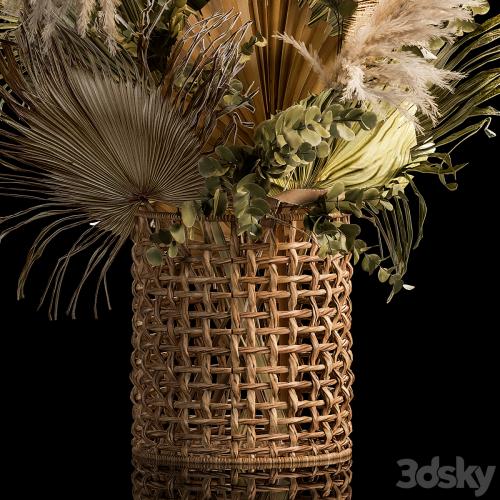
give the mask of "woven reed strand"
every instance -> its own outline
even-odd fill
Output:
[[[227,469],[223,470],[203,470],[187,468],[168,468],[161,466],[148,466],[140,462],[136,462],[132,479],[134,500],[192,499],[197,500],[213,499],[252,500],[275,498],[286,498],[291,500],[307,498],[312,499],[352,500],[352,490],[351,485],[352,475],[350,462],[313,468],[254,470]]]
[[[150,268],[144,253],[151,247],[149,226],[145,218],[138,219],[133,251],[134,327],[132,365],[132,400],[134,404],[133,445],[135,455],[159,463],[255,464],[263,466],[287,466],[312,465],[351,458],[351,408],[353,374],[351,370],[351,309],[350,298],[352,269],[348,256],[319,258],[317,244],[299,228],[299,222],[292,217],[288,221],[266,224],[261,242],[246,241],[237,236],[234,224],[223,245],[214,242],[208,220],[204,222],[204,240],[187,242],[176,259],[166,258],[161,267]]]

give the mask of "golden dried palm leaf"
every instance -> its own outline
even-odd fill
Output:
[[[323,60],[333,64],[337,50],[337,38],[330,36],[331,28],[326,22],[320,21],[313,26],[309,26],[311,11],[305,6],[300,6],[298,0],[211,0],[202,10],[203,16],[210,16],[217,12],[241,11],[240,23],[252,21],[253,34],[261,33],[267,40],[268,46],[256,48],[256,53],[238,76],[246,88],[253,84],[259,88],[259,94],[254,98],[255,113],[246,112],[242,113],[246,120],[256,123],[262,122],[278,111],[285,109],[311,94],[321,91],[324,87],[320,77],[311,67],[294,47],[273,36],[279,33],[284,33],[304,43],[311,53],[316,53]],[[241,143],[252,144],[252,132],[241,128],[237,136]]]
[[[18,295],[22,298],[25,281],[31,268],[58,235],[74,228],[81,228],[81,235],[57,263],[41,301],[50,297],[50,312],[56,317],[63,277],[72,257],[88,249],[95,249],[67,309],[73,316],[82,287],[94,271],[98,274],[97,293],[105,281],[107,272],[116,254],[131,235],[138,211],[157,202],[175,204],[198,197],[204,182],[198,172],[198,161],[218,119],[228,111],[218,105],[240,68],[240,46],[246,29],[245,25],[233,31],[238,16],[234,14],[218,14],[197,23],[185,33],[174,50],[163,84],[157,88],[146,75],[139,75],[136,66],[125,53],[109,59],[109,54],[87,38],[82,38],[73,30],[58,24],[50,52],[46,52],[41,42],[31,39],[24,28],[19,29],[16,46],[5,40],[0,46],[0,72],[11,91],[0,87],[0,96],[8,103],[0,113],[2,127],[0,145],[0,195],[36,202],[34,206],[0,219],[0,224],[9,226],[0,233],[0,239],[15,230],[37,220],[51,220],[33,244],[19,281]],[[205,43],[212,29],[225,30],[225,34],[214,43]],[[183,75],[185,83],[179,84],[177,75]]]

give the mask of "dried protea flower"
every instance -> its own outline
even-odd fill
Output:
[[[51,52],[44,51],[42,40],[30,38],[25,27],[19,30],[16,49],[6,41],[1,46],[0,71],[12,92],[0,88],[0,94],[7,103],[1,116],[4,127],[0,148],[3,169],[0,173],[0,195],[36,201],[36,205],[0,220],[0,224],[10,226],[0,234],[0,238],[31,221],[51,219],[34,243],[19,281],[18,295],[22,298],[24,284],[32,266],[53,239],[65,231],[78,227],[82,229],[81,235],[69,250],[58,261],[42,299],[50,298],[52,315],[56,316],[63,275],[72,257],[89,248],[95,248],[67,310],[73,314],[82,286],[98,267],[98,291],[116,254],[131,235],[138,211],[160,201],[172,206],[197,197],[203,184],[198,168],[199,158],[219,118],[230,111],[219,104],[240,68],[240,46],[247,26],[232,30],[239,16],[218,14],[194,25],[185,32],[174,49],[162,84],[158,88],[152,83],[153,79],[139,72],[133,61],[123,53],[110,60],[106,51],[62,25],[56,23]],[[225,27],[225,36],[206,43],[212,29]],[[184,84],[178,85],[178,75],[184,75]]]

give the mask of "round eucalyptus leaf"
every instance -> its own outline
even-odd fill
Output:
[[[233,152],[228,147],[224,146],[218,146],[215,150],[217,155],[225,162],[234,163],[237,161],[235,156]]]
[[[366,112],[362,114],[361,119],[361,124],[365,129],[370,130],[376,127],[376,126],[378,122],[378,118],[376,114],[372,112]]]
[[[163,254],[161,250],[157,247],[152,247],[147,250],[145,255],[148,262],[152,267],[156,267],[161,266],[163,259]]]
[[[348,141],[352,141],[355,137],[355,132],[343,123],[337,122],[332,123],[330,131],[332,136]]]
[[[386,269],[382,267],[380,267],[378,273],[378,278],[381,283],[384,283],[388,281],[391,275],[391,273]]]
[[[328,157],[330,153],[331,152],[330,147],[327,142],[323,141],[317,146],[316,151],[316,156],[321,159],[324,158]]]
[[[172,242],[168,249],[168,254],[170,258],[174,258],[177,257],[178,253],[178,247],[176,243],[174,242]]]
[[[321,135],[317,132],[308,128],[306,128],[302,130],[301,129],[300,134],[302,140],[308,143],[312,146],[314,147],[319,145],[322,141],[322,139]]]
[[[330,189],[326,195],[326,198],[329,200],[337,199],[339,196],[345,192],[345,186],[343,182],[339,181],[334,184]]]
[[[258,208],[259,209],[265,214],[267,214],[270,210],[270,206],[268,202],[264,199],[260,198],[262,199],[256,199],[252,200],[252,207]]]
[[[222,176],[228,171],[229,167],[227,166],[222,166],[220,162],[212,157],[205,156],[200,159],[199,164],[199,171],[202,176],[206,178],[216,176]]]
[[[252,197],[257,198],[265,198],[267,195],[266,191],[260,186],[258,184],[250,183],[244,186],[247,191],[249,192]]]

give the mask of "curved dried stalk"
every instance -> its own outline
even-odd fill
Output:
[[[239,46],[247,26],[232,30],[238,17],[231,14],[217,14],[192,26],[179,41],[161,87],[154,86],[148,76],[141,77],[134,63],[124,53],[112,58],[88,39],[82,39],[75,31],[58,24],[50,52],[45,51],[41,40],[31,39],[24,26],[19,30],[16,47],[6,42],[1,45],[0,71],[12,93],[0,88],[0,96],[8,103],[1,115],[0,164],[8,169],[0,171],[0,195],[39,202],[35,206],[0,219],[0,225],[6,226],[0,238],[31,222],[46,219],[50,221],[33,244],[19,281],[18,297],[23,297],[25,282],[33,265],[57,236],[71,229],[82,228],[82,235],[56,265],[42,299],[50,302],[50,317],[57,317],[63,277],[72,257],[94,247],[94,251],[66,311],[75,316],[76,305],[83,285],[93,273],[98,274],[96,296],[105,282],[108,269],[116,255],[133,231],[137,211],[157,201],[176,206],[182,201],[197,198],[204,182],[198,172],[198,161],[219,117],[234,110],[220,109],[221,98],[228,91],[229,83],[241,69]],[[225,35],[210,39],[211,30],[225,28]],[[188,84],[179,85],[177,77],[182,74]]]

